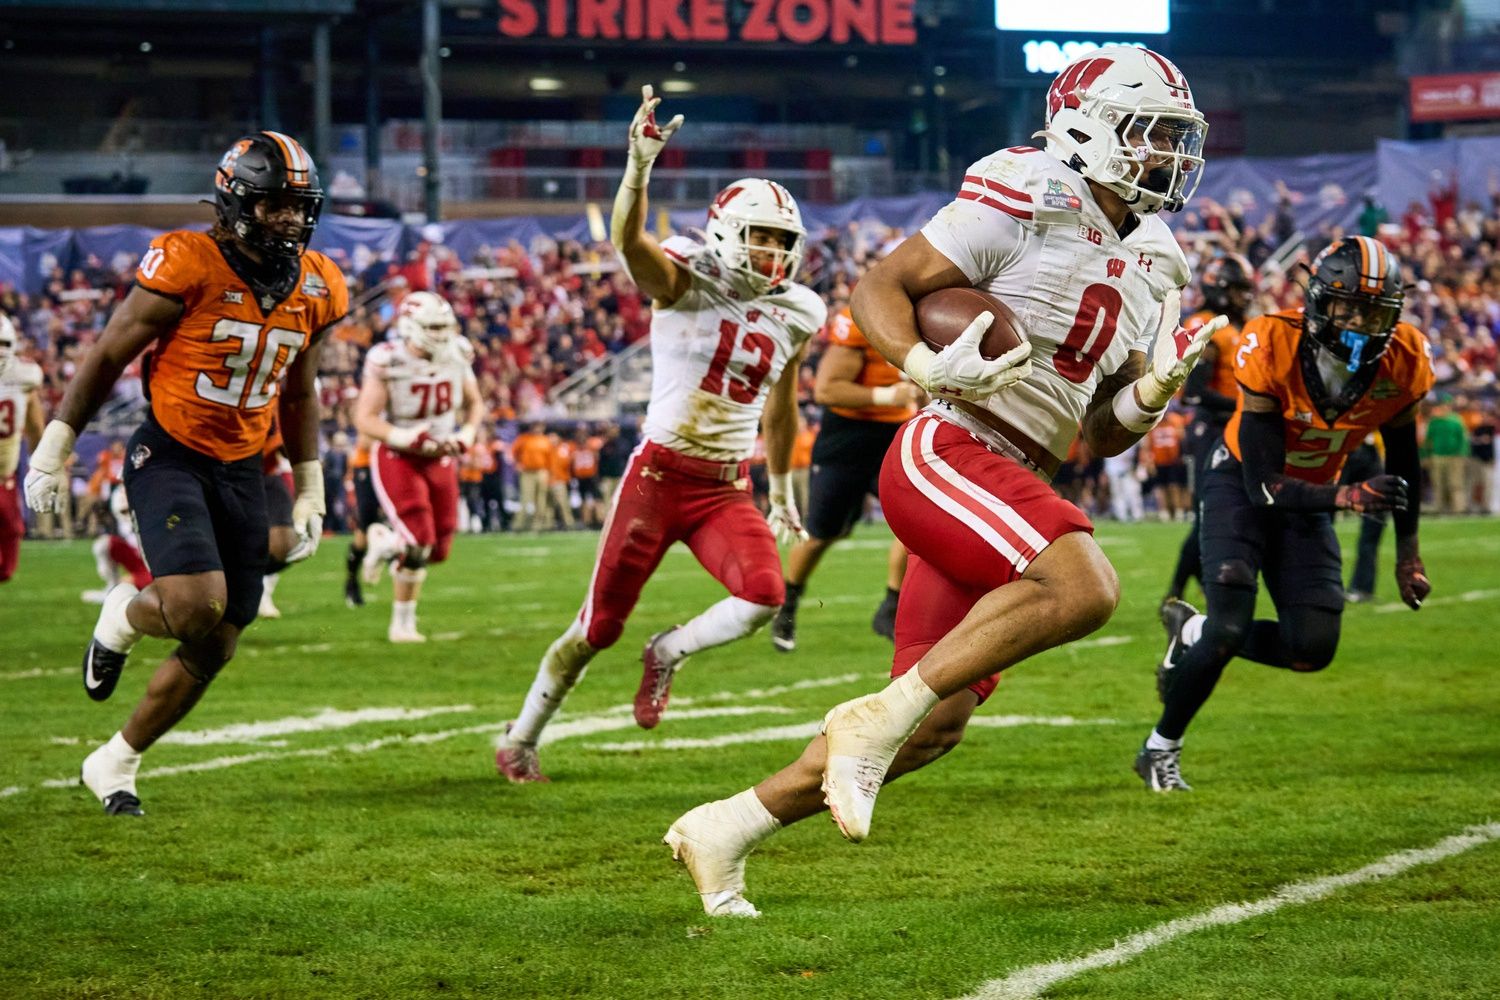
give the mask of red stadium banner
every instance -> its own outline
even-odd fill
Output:
[[[772,43],[779,44],[846,43],[880,45],[914,45],[916,38],[913,9],[915,0],[753,0],[733,5],[727,0],[499,0],[499,35],[513,39],[548,38],[600,41],[637,40],[700,43]]]
[[[1500,73],[1472,73],[1434,76],[1419,76],[1410,78],[1410,118],[1415,122],[1491,119],[1500,118]]]

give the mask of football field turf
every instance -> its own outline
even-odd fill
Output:
[[[7,997],[957,998],[966,996],[1328,998],[1500,996],[1500,523],[1427,520],[1423,548],[1435,594],[1419,614],[1396,605],[1387,537],[1376,603],[1350,607],[1337,660],[1324,673],[1302,676],[1236,661],[1189,735],[1182,766],[1194,793],[1147,794],[1130,765],[1158,710],[1152,675],[1163,641],[1154,613],[1182,532],[1181,525],[1101,526],[1098,534],[1124,582],[1117,616],[1093,637],[1014,668],[951,757],[883,791],[869,841],[850,846],[823,815],[779,833],[750,859],[747,896],[765,913],[759,920],[710,920],[660,836],[691,805],[740,791],[793,758],[827,707],[881,686],[891,648],[867,627],[884,582],[885,529],[871,526],[827,557],[802,605],[798,651],[780,656],[765,634],[695,657],[679,676],[664,724],[647,734],[630,720],[642,641],[723,594],[681,547],[668,556],[617,646],[598,657],[557,718],[540,755],[552,785],[510,786],[493,772],[493,741],[531,682],[539,655],[576,610],[589,574],[595,535],[464,539],[429,579],[421,610],[425,647],[388,646],[389,583],[359,612],[342,605],[343,539],[286,575],[276,596],[286,618],[252,625],[235,660],[180,729],[146,756],[139,785],[147,816],[110,819],[75,781],[81,758],[122,724],[167,645],[149,639],[137,647],[114,699],[97,706],[81,690],[78,661],[97,612],[77,596],[97,584],[87,543],[25,545],[19,577],[0,589],[0,993]]]

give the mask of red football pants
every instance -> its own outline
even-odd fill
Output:
[[[1020,578],[1032,561],[1049,543],[1072,531],[1093,531],[1090,521],[1077,507],[1057,496],[1049,485],[1015,460],[992,451],[969,432],[925,411],[903,426],[887,452],[880,478],[880,499],[891,528],[910,554],[898,607],[892,676],[901,676],[961,621],[982,596]],[[983,702],[989,697],[1000,679],[998,673],[969,686]]]
[[[617,642],[644,586],[673,542],[684,541],[703,567],[734,596],[758,605],[777,607],[785,600],[780,558],[770,528],[754,504],[744,466],[697,460],[648,441],[635,450],[617,488],[603,531],[586,601],[579,615],[589,644],[599,650]]]
[[[6,582],[14,576],[18,565],[20,544],[26,530],[20,504],[20,493],[16,476],[12,475],[0,480],[0,583]]]
[[[428,563],[441,563],[447,558],[457,526],[459,490],[457,462],[451,457],[425,458],[398,452],[378,442],[371,449],[371,480],[382,509],[391,526],[409,546],[429,549]]]

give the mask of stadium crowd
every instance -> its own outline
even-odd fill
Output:
[[[358,268],[345,259],[355,306],[323,353],[322,395],[331,494],[345,475],[354,446],[353,409],[364,352],[386,337],[401,298],[413,290],[434,290],[449,298],[476,350],[476,374],[492,421],[464,465],[465,500],[473,530],[597,527],[608,500],[608,487],[634,443],[631,427],[581,426],[548,392],[577,371],[648,336],[650,307],[621,269],[609,244],[538,240],[534,246],[481,247],[466,261],[441,244],[422,243],[402,261],[377,261]],[[1459,202],[1452,188],[1436,185],[1427,204],[1413,203],[1396,219],[1369,196],[1357,228],[1386,242],[1404,261],[1409,281],[1406,319],[1429,333],[1438,381],[1423,418],[1431,510],[1448,513],[1500,511],[1494,456],[1500,346],[1500,190],[1488,206]],[[23,353],[43,368],[42,403],[50,414],[82,357],[129,286],[136,260],[125,254],[108,263],[92,257],[73,270],[56,267],[36,295],[0,285],[0,309],[15,318],[28,347]],[[1215,255],[1237,251],[1257,267],[1259,281],[1250,316],[1301,305],[1300,267],[1341,231],[1298,232],[1292,193],[1284,188],[1279,201],[1255,219],[1238,207],[1200,198],[1180,218],[1179,237],[1196,272]],[[804,277],[828,302],[831,315],[846,305],[860,274],[906,235],[870,220],[810,235]],[[1111,472],[1145,482],[1145,512],[1167,517],[1184,512],[1162,469],[1182,461],[1181,420],[1174,420]],[[1124,516],[1103,464],[1078,447],[1058,480],[1058,489],[1096,516]],[[76,518],[82,531],[93,530],[122,457],[105,448],[94,467],[75,471]],[[799,454],[802,478],[819,412],[811,403],[813,376],[824,339],[820,336],[802,365],[801,398],[808,427]],[[143,396],[138,362],[119,381],[110,404],[124,414],[138,408]],[[1196,287],[1190,285],[1184,312],[1200,308]]]

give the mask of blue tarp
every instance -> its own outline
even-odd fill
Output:
[[[1425,205],[1434,185],[1458,181],[1461,200],[1487,204],[1492,185],[1500,185],[1500,137],[1417,142],[1381,141],[1373,154],[1335,154],[1290,158],[1245,158],[1211,161],[1196,197],[1239,207],[1250,222],[1257,225],[1275,208],[1280,184],[1291,192],[1295,224],[1309,235],[1330,224],[1351,228],[1365,195],[1373,192],[1395,219],[1414,201]],[[445,222],[433,225],[408,225],[396,221],[328,215],[323,219],[312,244],[349,270],[360,273],[379,261],[400,261],[422,241],[446,244],[467,260],[479,246],[501,247],[514,240],[526,247],[539,237],[588,240],[588,225],[584,216],[546,216]],[[34,294],[54,267],[79,268],[92,256],[107,268],[142,253],[155,231],[140,226],[109,226],[50,231],[33,227],[0,227],[0,282]],[[872,221],[914,232],[948,200],[947,192],[902,197],[861,199],[838,205],[803,205],[803,216],[811,232],[830,227],[842,230],[851,222]],[[674,229],[701,228],[705,217],[701,209],[671,212]],[[1171,221],[1179,225],[1195,210],[1193,204]]]

